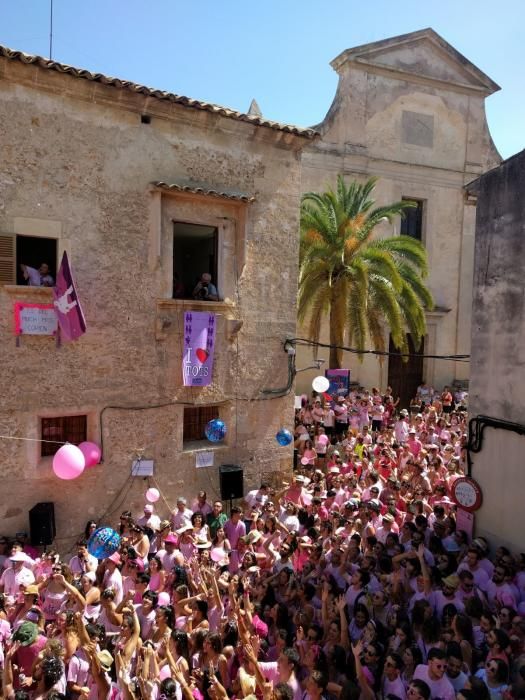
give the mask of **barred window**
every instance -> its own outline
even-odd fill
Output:
[[[194,407],[184,407],[183,432],[183,443],[195,441],[205,440],[205,428],[208,422],[219,417],[219,410],[217,406],[194,406]]]
[[[54,455],[61,446],[59,443],[68,442],[77,445],[87,439],[87,415],[78,415],[76,416],[65,416],[41,418],[41,436],[42,440],[55,441],[57,442],[41,442],[41,457]]]

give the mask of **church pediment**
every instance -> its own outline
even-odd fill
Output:
[[[453,86],[457,89],[473,90],[488,95],[500,89],[496,83],[430,28],[349,49],[340,54],[331,64],[340,75],[346,65],[358,66],[370,71],[384,71],[394,74],[398,74],[400,79],[428,80]]]

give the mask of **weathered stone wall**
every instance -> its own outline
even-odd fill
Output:
[[[428,282],[438,310],[427,315],[428,334],[425,343],[428,354],[465,354],[470,350],[470,313],[473,267],[474,209],[465,200],[463,186],[499,162],[499,157],[490,137],[485,117],[484,98],[498,87],[473,67],[466,72],[466,59],[460,60],[450,47],[444,51],[440,41],[431,29],[346,51],[331,63],[340,75],[334,102],[320,127],[322,138],[308,147],[303,154],[303,191],[322,191],[329,185],[334,186],[338,174],[362,181],[374,176],[380,178],[376,191],[376,201],[380,206],[404,197],[424,200],[423,240],[428,252],[430,273]],[[361,364],[352,355],[345,355],[344,366],[351,368],[353,379],[365,385],[387,387],[388,359],[381,364],[376,358],[368,358]],[[424,370],[426,380],[438,389],[456,379],[468,379],[468,364],[426,360]],[[309,391],[313,371],[298,375],[298,391]],[[298,352],[298,367],[310,365],[311,351],[302,349]],[[396,235],[400,230],[399,222],[392,227],[381,227],[378,235]],[[320,356],[328,357],[328,351],[320,350]],[[322,339],[328,343],[326,328]]]
[[[88,517],[114,522],[124,506],[141,511],[146,482],[129,478],[131,462],[138,452],[155,462],[155,477],[171,505],[179,494],[191,497],[203,487],[213,499],[219,492],[218,466],[224,462],[243,465],[246,489],[258,483],[263,473],[291,468],[291,449],[279,447],[273,437],[280,426],[291,424],[294,397],[260,401],[262,388],[287,385],[287,357],[282,348],[285,337],[295,333],[300,152],[304,138],[41,69],[0,58],[0,231],[59,237],[58,248],[69,252],[89,330],[79,341],[57,347],[51,338],[24,336],[18,348],[13,335],[13,304],[14,300],[50,301],[50,291],[0,286],[1,393],[0,434],[40,439],[40,416],[89,414],[88,439],[104,442],[104,464],[88,470],[75,482],[61,482],[52,473],[51,458],[40,458],[39,442],[2,440],[0,512],[1,531],[10,534],[28,525],[27,511],[38,501],[54,500],[60,538],[80,533]],[[171,301],[172,220],[181,215],[226,221],[221,269],[227,301],[209,305],[218,315],[215,379],[208,389],[181,387],[181,332],[183,308],[200,308],[190,302]],[[215,447],[215,467],[195,469],[195,452],[182,450],[183,402],[221,402],[220,411],[230,429],[224,446]],[[212,197],[188,197],[150,191],[151,181],[204,183],[215,189],[231,189],[257,196],[254,204],[239,204]],[[174,402],[167,406],[136,411],[110,408],[101,411],[109,406],[146,406]],[[140,123],[143,111],[152,116],[151,124]],[[159,501],[160,514],[167,515],[167,506]]]
[[[525,150],[479,179],[475,186],[478,194],[476,225],[475,268],[472,320],[472,351],[469,410],[472,418],[481,415],[525,425],[525,297],[523,279],[525,268]],[[522,551],[525,516],[522,502],[525,491],[525,473],[523,466],[525,438],[510,431],[488,427],[484,432],[482,450],[473,456],[472,476],[479,482],[483,492],[483,505],[476,515],[476,532],[489,538],[491,542],[504,544],[516,551]]]

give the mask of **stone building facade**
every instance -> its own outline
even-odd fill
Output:
[[[264,473],[273,477],[291,468],[291,449],[278,446],[274,436],[282,425],[289,425],[293,404],[284,339],[296,333],[297,240],[302,148],[316,136],[314,131],[284,125],[80,70],[0,48],[0,307],[1,379],[0,434],[22,439],[2,441],[0,516],[1,531],[10,534],[27,527],[29,509],[38,502],[54,501],[58,533],[79,534],[88,518],[114,523],[124,506],[142,510],[147,481],[130,474],[133,459],[154,460],[154,476],[171,506],[178,495],[191,497],[204,488],[212,501],[219,496],[219,465],[242,465],[246,488],[257,484]],[[87,321],[88,332],[78,341],[58,346],[52,337],[24,335],[17,346],[13,332],[13,309],[15,302],[51,303],[51,288],[22,286],[19,265],[49,263],[54,276],[63,250],[68,252]],[[206,310],[217,314],[216,356],[212,385],[199,388],[182,386],[183,311]],[[41,437],[64,438],[65,432],[103,445],[103,462],[72,481],[59,481],[52,471],[52,458]],[[191,301],[191,288],[202,271],[212,272],[221,301]],[[202,426],[213,414],[223,418],[229,430],[224,444],[214,446],[203,439]],[[196,468],[196,456],[204,450],[213,452],[213,467]],[[173,298],[177,282],[187,285],[180,298]],[[160,515],[167,515],[167,504],[159,502]],[[268,394],[264,390],[281,388],[282,393]]]
[[[485,99],[500,87],[432,30],[427,29],[346,50],[333,60],[331,65],[340,77],[334,100],[324,120],[318,127],[322,137],[308,147],[303,156],[302,191],[321,191],[334,183],[339,172],[349,179],[365,180],[372,176],[380,178],[376,191],[378,205],[406,198],[419,202],[410,227],[411,234],[420,237],[428,251],[430,274],[428,282],[435,299],[435,310],[427,314],[427,333],[423,350],[430,355],[468,354],[470,350],[470,319],[472,296],[475,210],[464,189],[466,184],[498,163],[500,159],[491,139],[485,116]],[[405,365],[396,359],[381,363],[370,356],[361,365],[354,356],[346,354],[344,366],[351,369],[351,378],[367,386],[393,386],[395,393],[408,399],[423,377],[437,387],[468,378],[468,364],[433,360],[419,361],[412,359]],[[298,391],[310,391],[311,379],[319,372],[313,370],[299,375]],[[301,349],[297,359],[298,368],[311,365],[311,350]],[[392,230],[385,226],[379,235],[400,233],[399,221]],[[319,356],[328,358],[328,351],[320,349]]]
[[[522,551],[525,516],[522,499],[525,492],[525,473],[523,467],[523,457],[525,446],[525,297],[523,281],[525,266],[525,151],[521,151],[468,186],[470,195],[477,198],[475,264],[472,323],[472,350],[469,413],[475,429],[471,433],[472,445],[472,476],[480,485],[483,496],[482,508],[476,513],[476,533],[487,537],[491,543],[500,543],[518,552]]]

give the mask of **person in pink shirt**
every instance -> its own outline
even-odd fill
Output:
[[[294,477],[294,480],[290,486],[286,485],[284,496],[285,500],[291,501],[297,505],[303,506],[303,495],[304,491],[305,477],[299,474]]]
[[[237,545],[240,538],[246,535],[246,528],[245,523],[241,520],[242,510],[239,506],[233,506],[231,509],[230,519],[224,524],[224,530],[226,537],[229,542],[232,549],[237,549]]]
[[[417,437],[415,428],[411,428],[408,433],[407,445],[409,450],[415,458],[417,457],[422,448],[422,443]]]

